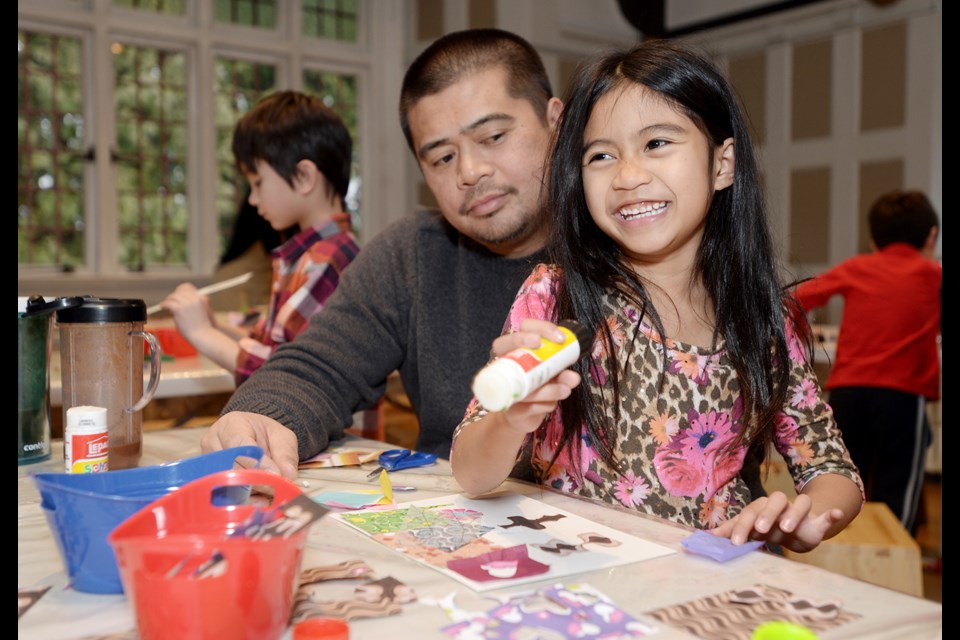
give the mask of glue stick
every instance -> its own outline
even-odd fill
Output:
[[[78,406],[67,409],[64,441],[65,449],[64,456],[66,473],[90,473],[107,471],[109,447],[108,438],[107,409],[103,407],[87,406]]]
[[[544,340],[538,349],[516,349],[492,361],[477,373],[473,382],[472,389],[480,404],[488,411],[503,411],[508,409],[516,402],[524,398],[577,361],[581,354],[588,352],[592,338],[590,332],[574,320],[564,320],[557,325],[566,337],[562,343]]]

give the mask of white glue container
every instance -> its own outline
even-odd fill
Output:
[[[109,441],[107,415],[106,407],[88,406],[77,406],[67,409],[64,441],[65,447],[64,459],[66,473],[94,473],[108,470]]]
[[[572,320],[564,320],[558,325],[565,337],[562,343],[544,340],[538,349],[516,349],[492,361],[477,373],[473,381],[472,390],[481,405],[486,411],[504,411],[576,362],[581,354],[589,352],[592,336],[582,325]]]

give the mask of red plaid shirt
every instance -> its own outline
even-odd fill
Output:
[[[312,227],[304,230],[273,251],[273,272],[271,300],[267,316],[259,321],[249,336],[240,340],[235,375],[237,386],[248,378],[271,354],[280,345],[291,341],[306,328],[311,316],[319,311],[337,286],[342,272],[357,255],[359,248],[352,234],[341,231],[336,221],[331,220],[320,228]]]

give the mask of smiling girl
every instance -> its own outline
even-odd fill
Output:
[[[518,457],[531,464],[538,480],[560,490],[632,508],[731,538],[736,543],[759,538],[805,552],[839,531],[857,515],[862,503],[861,484],[809,363],[806,325],[778,281],[759,175],[744,115],[727,81],[710,61],[691,50],[663,41],[654,41],[598,59],[579,72],[567,100],[551,159],[548,208],[554,219],[549,247],[552,265],[540,265],[522,287],[493,353],[501,355],[516,347],[538,347],[543,339],[563,341],[555,322],[569,317],[597,330],[591,355],[506,411],[487,414],[474,400],[455,435],[451,459],[456,478],[469,494],[493,490],[510,474]],[[740,472],[749,451],[767,451],[770,443],[785,457],[799,495],[793,502],[780,491],[754,501]]]

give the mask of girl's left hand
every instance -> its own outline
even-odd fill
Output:
[[[838,508],[829,509],[819,515],[811,512],[812,501],[809,496],[801,494],[792,503],[784,493],[777,491],[766,497],[760,498],[747,505],[736,517],[725,522],[710,532],[716,535],[730,538],[734,544],[741,544],[749,540],[760,540],[779,545],[796,552],[807,552],[818,546],[832,526],[842,519],[843,511]]]

